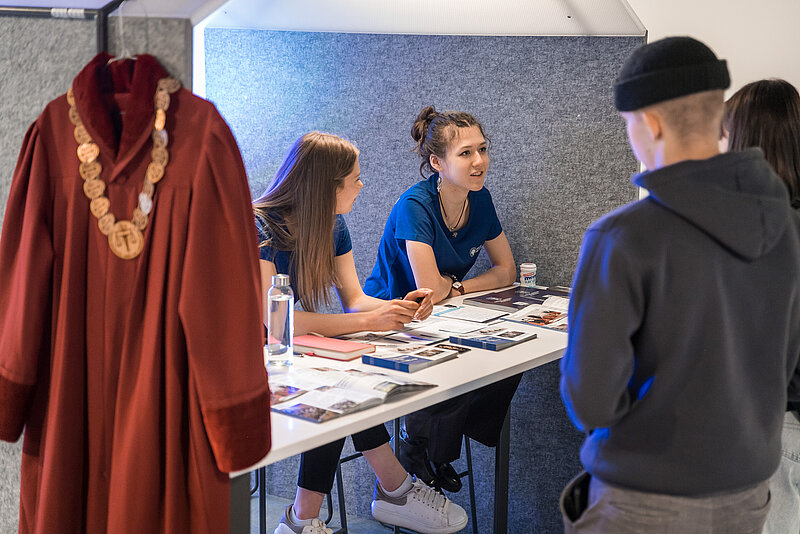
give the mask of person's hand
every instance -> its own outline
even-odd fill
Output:
[[[433,301],[432,303],[433,290],[426,288],[419,288],[408,293],[403,300],[416,302],[420,305],[414,317],[416,320],[424,320],[429,317],[433,309]]]
[[[414,318],[420,306],[417,302],[413,301],[397,299],[388,301],[374,309],[367,312],[366,330],[381,331],[400,330],[409,322]]]

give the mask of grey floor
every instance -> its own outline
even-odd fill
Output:
[[[347,519],[348,527],[348,534],[390,534],[394,532],[393,528],[386,527],[375,521],[348,515]],[[291,502],[290,500],[270,495],[267,495],[267,511],[266,530],[264,534],[272,534],[279,521],[284,510]],[[258,503],[258,496],[257,494],[251,498],[251,534],[261,534],[260,529]],[[336,533],[340,526],[338,515],[335,515],[329,525]],[[327,510],[324,506],[320,515],[324,519],[327,515]],[[403,533],[410,532],[402,529]]]

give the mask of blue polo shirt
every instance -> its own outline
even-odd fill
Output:
[[[485,187],[476,192],[469,191],[470,215],[465,226],[457,231],[456,237],[448,230],[442,218],[436,186],[438,173],[414,185],[401,196],[393,207],[386,224],[379,248],[376,263],[364,287],[365,294],[382,299],[401,298],[417,287],[406,249],[406,241],[416,241],[431,245],[440,272],[454,275],[461,281],[473,265],[485,241],[494,239],[503,231],[489,192]]]
[[[298,290],[296,286],[295,266],[292,260],[292,251],[277,249],[271,246],[265,245],[259,247],[260,255],[260,259],[272,262],[275,266],[276,274],[288,274],[290,277],[290,284],[295,296],[295,300],[299,300]],[[348,228],[342,215],[336,215],[336,219],[333,234],[335,256],[340,256],[352,250],[352,244]],[[260,220],[256,217],[256,224],[258,231],[258,239],[259,244],[265,241],[268,238],[267,231],[263,226]]]

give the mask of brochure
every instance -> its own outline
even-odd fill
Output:
[[[337,369],[326,367],[316,367],[310,368],[296,367],[287,372],[269,376],[270,390],[278,393],[271,397],[271,407],[273,411],[319,423],[350,413],[381,404],[389,398],[405,393],[414,392],[434,387],[434,384],[411,380],[398,376],[391,376],[383,373],[362,371],[358,369]]]
[[[457,358],[460,351],[439,346],[435,346],[415,344],[407,344],[403,346],[378,349],[375,353],[362,355],[362,363],[399,371],[410,373],[429,367],[433,365]]]
[[[498,351],[537,337],[536,333],[527,332],[511,327],[493,325],[472,333],[467,336],[451,336],[449,342],[494,351]]]

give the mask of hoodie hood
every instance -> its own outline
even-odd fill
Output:
[[[708,234],[728,249],[747,259],[755,259],[770,251],[783,233],[790,218],[787,213],[791,209],[787,190],[780,178],[773,172],[759,148],[739,152],[727,153],[704,160],[687,160],[655,170],[634,175],[631,182],[648,190],[653,200],[682,217]]]

